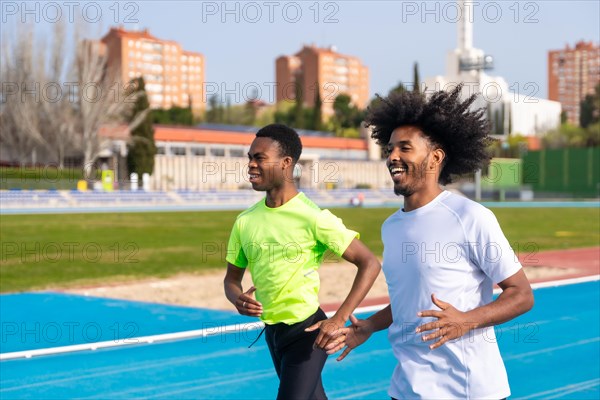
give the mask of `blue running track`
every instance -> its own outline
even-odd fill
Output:
[[[263,337],[251,349],[246,348],[260,331],[255,326],[233,333],[148,344],[138,344],[0,361],[0,399],[59,399],[69,398],[92,399],[165,398],[273,399],[276,395],[277,381]],[[535,308],[526,315],[496,328],[500,347],[508,372],[513,398],[600,399],[600,281],[593,281],[557,287],[535,289]],[[197,329],[214,330],[222,326],[253,321],[228,312],[49,293],[0,295],[0,311],[2,326],[1,353],[7,353],[79,344],[96,341],[131,340],[136,337]],[[340,363],[331,357],[324,370],[324,383],[328,396],[333,399],[387,399],[387,388],[395,363],[385,332],[379,332]]]

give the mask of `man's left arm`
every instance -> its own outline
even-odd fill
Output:
[[[422,338],[423,341],[437,340],[429,346],[431,350],[439,347],[449,341],[460,337],[475,329],[497,325],[508,321],[530,310],[534,304],[532,289],[524,272],[522,268],[516,273],[497,284],[503,290],[497,299],[488,304],[466,312],[459,311],[454,306],[439,299],[432,294],[432,302],[442,310],[432,310],[422,311],[417,314],[418,317],[431,317],[438,320],[421,325],[417,328],[416,333],[425,333]]]
[[[315,342],[315,346],[322,349],[335,341],[342,343],[344,338],[340,338],[340,329],[344,327],[351,314],[365,297],[375,281],[381,269],[380,263],[372,252],[358,239],[353,239],[349,246],[342,255],[344,259],[356,265],[358,270],[351,289],[348,295],[336,313],[330,319],[321,321],[306,329],[306,331],[320,330],[319,334]]]

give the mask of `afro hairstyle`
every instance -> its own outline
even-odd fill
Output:
[[[428,99],[421,93],[409,91],[395,92],[384,98],[377,96],[379,100],[375,105],[368,108],[365,123],[372,128],[372,137],[381,146],[387,146],[392,133],[396,128],[404,126],[413,126],[418,127],[429,141],[430,146],[440,148],[446,153],[438,181],[444,185],[452,182],[452,177],[477,171],[489,163],[490,157],[486,148],[493,140],[489,137],[490,127],[485,117],[485,108],[470,110],[471,106],[476,99],[476,94],[471,95],[468,99],[461,101],[459,96],[464,85],[460,84],[451,91],[437,91]]]

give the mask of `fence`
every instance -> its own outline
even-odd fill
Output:
[[[248,160],[244,157],[200,157],[156,155],[155,160],[154,172],[151,178],[151,187],[155,190],[205,190],[214,189],[229,190],[250,188],[247,171]],[[316,160],[304,160],[300,160],[301,171],[298,177],[298,184],[301,189],[322,189],[368,187],[373,188],[392,188],[392,183],[383,161]]]
[[[523,160],[523,183],[531,185],[534,191],[551,192],[569,195],[573,197],[600,197],[600,147],[593,148],[572,148],[549,150],[531,151],[526,154]]]

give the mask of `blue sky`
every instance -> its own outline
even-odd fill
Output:
[[[335,45],[340,53],[357,56],[370,70],[370,94],[385,93],[400,81],[412,82],[412,65],[416,60],[419,64],[421,78],[444,73],[447,52],[456,46],[456,7],[454,2],[440,1],[260,1],[253,2],[191,1],[98,1],[94,2],[80,2],[72,9],[75,16],[81,16],[85,7],[88,20],[93,21],[91,31],[98,36],[119,23],[128,28],[148,28],[155,37],[179,41],[184,49],[204,53],[206,61],[206,81],[215,83],[225,91],[239,91],[253,82],[263,89],[262,98],[270,101],[268,90],[275,78],[275,60],[277,56],[296,53],[303,44]],[[520,88],[522,93],[547,98],[547,52],[581,40],[600,42],[600,1],[516,1],[482,1],[474,3],[474,46],[495,57],[495,68],[490,74],[504,77],[513,89]],[[22,9],[13,11],[23,3],[2,1],[3,25],[17,22],[23,18],[32,20],[33,15],[24,15]],[[39,3],[40,27],[46,29],[55,12]],[[67,18],[68,10],[61,1],[62,18]],[[101,17],[96,18],[97,11],[101,11]]]

